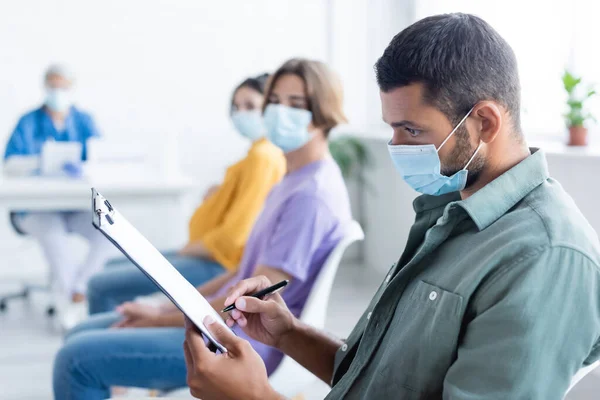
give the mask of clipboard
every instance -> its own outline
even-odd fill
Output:
[[[93,217],[92,224],[135,265],[172,301],[174,305],[190,319],[208,341],[208,348],[214,352],[218,350],[223,353],[227,352],[226,348],[218,342],[213,337],[203,324],[203,319],[209,314],[219,323],[229,329],[221,317],[195,287],[186,280],[150,242],[113,207],[96,189],[92,187],[92,211]]]

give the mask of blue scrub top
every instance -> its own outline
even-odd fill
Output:
[[[84,162],[87,158],[86,140],[100,135],[92,118],[89,114],[79,110],[75,107],[71,107],[65,121],[64,127],[61,131],[57,131],[48,114],[44,110],[43,106],[22,116],[12,134],[6,147],[4,159],[14,155],[40,155],[42,147],[45,141],[50,139],[59,142],[77,141],[82,143],[82,152],[81,158]]]

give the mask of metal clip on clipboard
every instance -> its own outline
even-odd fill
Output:
[[[208,341],[208,347],[213,351],[227,352],[226,348],[217,341],[203,325],[203,318],[210,314],[215,321],[229,329],[220,316],[211,306],[208,302],[165,258],[151,243],[112,206],[113,205],[92,187],[92,197],[93,225],[158,287],[173,303],[181,311],[190,319]]]
[[[97,205],[97,200],[102,196],[93,189],[92,188],[93,193],[92,200],[93,204],[93,208],[95,216],[95,220],[97,221],[97,227],[95,222],[94,225],[99,229],[102,225],[102,215],[111,226],[115,223],[113,218],[114,214],[114,210],[111,204],[106,199],[98,204]]]

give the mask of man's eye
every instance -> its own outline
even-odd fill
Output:
[[[405,130],[413,137],[414,137],[418,136],[421,132],[421,131],[414,129],[406,127],[405,126]]]

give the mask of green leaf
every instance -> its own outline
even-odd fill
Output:
[[[567,70],[565,70],[565,71],[562,78],[564,87],[567,92],[567,93],[571,94],[579,83],[581,83],[581,78],[577,78],[573,75]]]
[[[371,157],[363,143],[357,138],[349,136],[343,136],[330,140],[329,145],[330,152],[335,160],[338,164],[342,173],[345,178],[354,179],[362,181],[362,168],[371,165]]]
[[[584,111],[585,101],[596,94],[593,86],[589,86],[585,96],[577,96],[575,92],[576,87],[582,82],[582,77],[576,77],[567,70],[565,70],[562,79],[564,87],[568,94],[567,104],[568,108],[568,112],[564,115],[566,124],[568,127],[575,126],[582,126],[586,120],[593,119],[592,114]]]

